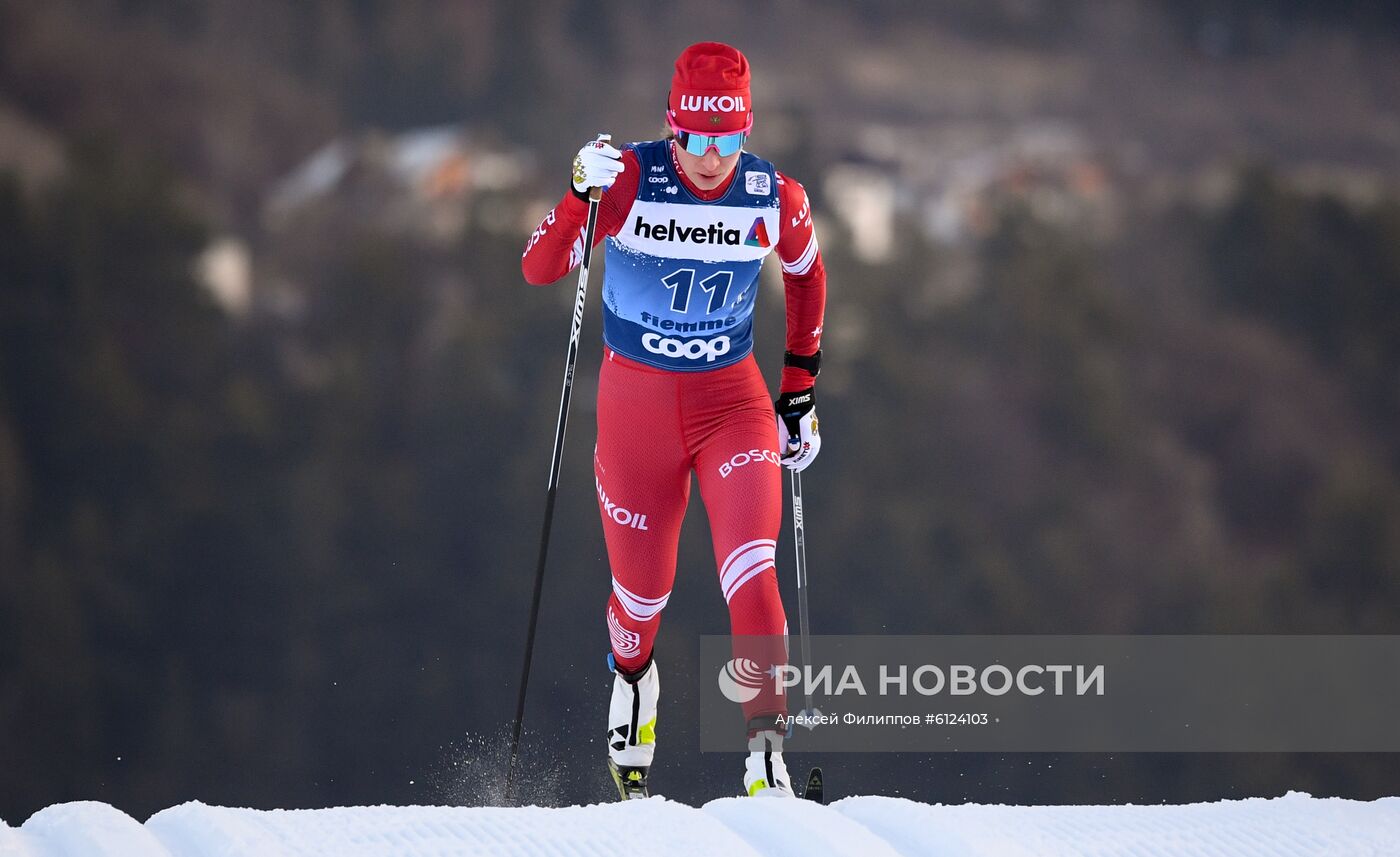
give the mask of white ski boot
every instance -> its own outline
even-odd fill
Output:
[[[638,673],[628,674],[617,668],[610,654],[609,663],[615,675],[609,711],[607,740],[609,757],[608,766],[622,800],[648,797],[647,777],[654,753],[659,687],[658,669],[653,659]]]
[[[764,730],[756,733],[749,741],[749,754],[746,759],[744,779],[745,790],[749,796],[782,797],[796,797],[782,754],[783,734],[772,730]]]

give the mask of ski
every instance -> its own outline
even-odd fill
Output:
[[[650,796],[647,785],[647,768],[619,766],[612,760],[608,759],[608,769],[618,791],[620,800],[644,799]]]
[[[820,767],[813,767],[810,772],[802,795],[803,799],[813,801],[820,804],[824,804],[824,784],[822,771]]]

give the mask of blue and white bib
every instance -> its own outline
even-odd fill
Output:
[[[619,233],[607,239],[604,285],[604,341],[609,348],[633,360],[672,371],[703,371],[737,363],[752,351],[752,320],[758,276],[764,257],[773,250],[779,235],[780,219],[778,188],[773,164],[743,152],[727,194],[708,203],[690,193],[676,174],[666,140],[631,144],[639,159],[641,172],[637,196]]]

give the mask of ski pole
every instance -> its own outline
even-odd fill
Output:
[[[558,482],[578,352],[596,224],[602,188],[590,188],[582,258],[580,267],[549,477],[545,510],[517,705],[510,746],[506,790],[506,805],[514,804],[517,778],[518,750],[522,727],[545,570]],[[610,135],[600,135],[599,140],[610,140]]]
[[[812,667],[810,640],[808,599],[808,583],[805,550],[805,535],[803,517],[803,500],[800,473],[793,470],[791,474],[792,506],[797,575],[800,645],[804,668],[810,671]],[[801,713],[810,721],[811,716],[818,713],[813,704],[810,682],[804,682],[805,696],[805,708]]]

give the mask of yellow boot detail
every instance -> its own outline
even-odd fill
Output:
[[[649,721],[640,725],[638,729],[637,738],[637,744],[656,744],[656,738],[655,732],[656,722],[656,717]]]

